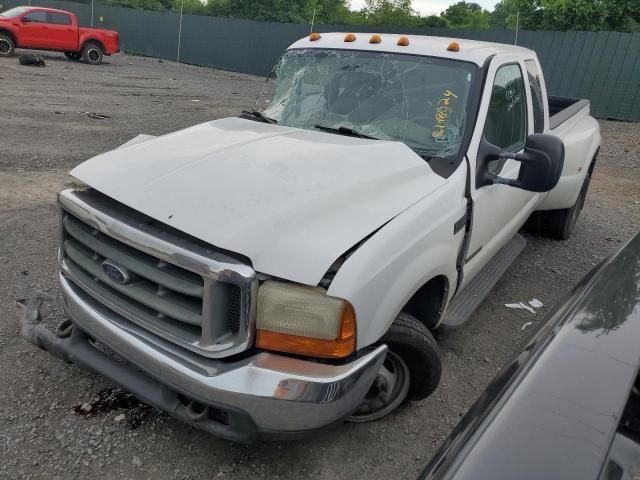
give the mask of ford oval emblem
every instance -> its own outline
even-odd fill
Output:
[[[129,283],[131,279],[131,275],[128,270],[114,263],[109,260],[104,260],[101,265],[103,271],[110,279],[116,283],[123,285]]]

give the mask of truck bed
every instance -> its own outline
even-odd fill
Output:
[[[549,128],[553,130],[585,108],[590,106],[590,101],[586,99],[580,99],[568,97],[552,96],[548,96],[549,120]]]

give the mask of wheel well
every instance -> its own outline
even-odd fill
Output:
[[[93,39],[89,39],[84,42],[80,51],[82,52],[87,45],[91,43],[98,45],[102,50],[103,53],[107,51],[106,50],[104,45],[101,41],[91,38]]]
[[[15,36],[11,31],[3,29],[0,29],[0,34],[4,34],[11,38],[11,39],[16,47],[17,45],[17,40]]]
[[[445,276],[438,276],[430,280],[417,290],[402,310],[416,318],[428,328],[433,329],[438,325],[444,309],[449,288],[448,281]]]

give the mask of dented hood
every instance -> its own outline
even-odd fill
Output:
[[[257,271],[315,286],[337,258],[355,244],[408,207],[443,184],[444,180],[432,172],[428,164],[402,143],[370,140],[267,124],[235,117],[206,123],[160,137],[131,142],[116,150],[94,157],[75,168],[71,174],[84,183],[134,209],[215,246],[247,256]]]

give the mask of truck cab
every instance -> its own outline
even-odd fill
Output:
[[[598,122],[590,117],[588,101],[549,99],[536,52],[520,47],[455,39],[417,36],[323,33],[300,39],[284,53],[253,108],[238,117],[213,121],[159,137],[140,135],[119,148],[86,161],[70,172],[87,187],[61,192],[62,231],[60,281],[73,332],[70,339],[59,339],[39,324],[33,312],[23,318],[23,334],[40,348],[99,372],[151,404],[199,428],[238,441],[306,434],[346,419],[356,422],[377,420],[406,401],[427,398],[438,385],[442,368],[432,331],[443,326],[462,326],[525,245],[518,232],[525,224],[555,238],[567,238],[573,230],[585,198],[600,141]],[[101,342],[125,361],[120,363],[93,346]]]

